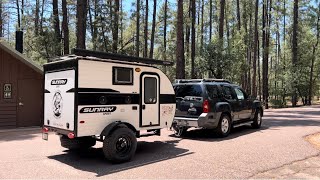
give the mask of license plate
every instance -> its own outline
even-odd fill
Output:
[[[44,140],[48,140],[48,133],[42,133],[42,139]]]

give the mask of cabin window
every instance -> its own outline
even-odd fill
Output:
[[[157,102],[157,79],[152,77],[148,77],[144,78],[144,103],[147,104],[156,104]]]
[[[12,88],[11,84],[4,84],[3,91],[4,92],[3,95],[4,99],[11,99],[12,97]]]
[[[133,85],[133,70],[132,68],[118,67],[113,67],[113,84],[116,85]]]

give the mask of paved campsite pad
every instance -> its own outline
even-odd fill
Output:
[[[0,178],[31,178],[50,178],[79,179],[90,178],[129,179],[133,178],[144,179],[192,179],[196,178],[217,179],[226,178],[230,179],[239,178],[266,178],[279,177],[283,178],[296,177],[315,177],[320,178],[319,169],[319,150],[305,140],[306,136],[320,132],[320,106],[267,110],[265,113],[263,126],[259,131],[248,127],[235,128],[228,138],[218,138],[209,130],[191,129],[184,138],[177,138],[173,136],[171,131],[163,130],[161,136],[147,137],[139,139],[137,153],[131,162],[114,165],[104,160],[100,142],[87,153],[73,153],[60,147],[59,137],[51,133],[48,141],[43,141],[39,131],[17,132],[0,133]]]

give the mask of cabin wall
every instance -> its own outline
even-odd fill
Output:
[[[19,93],[18,86],[19,82],[23,82],[23,80],[27,80],[32,79],[37,80],[38,84],[35,85],[35,87],[28,87],[28,91],[39,88],[42,82],[42,75],[12,56],[12,55],[0,48],[0,128],[5,127],[16,127],[20,124],[28,125],[28,123],[20,123],[23,121],[23,117],[18,117],[19,112],[18,105],[19,96],[18,91]],[[12,99],[4,99],[4,84],[8,84],[7,83],[11,84],[12,92]],[[42,113],[42,109],[38,109],[30,112],[28,113]],[[20,92],[23,92],[23,89],[20,89]],[[34,125],[33,123],[29,125]],[[29,94],[32,95],[32,92]]]

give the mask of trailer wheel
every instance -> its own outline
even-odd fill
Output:
[[[71,139],[64,135],[63,134],[60,138],[61,146],[70,150],[84,150],[89,148],[95,145],[96,144],[96,140],[94,138],[90,137],[82,137]]]
[[[134,155],[136,150],[137,144],[137,140],[135,135],[133,131],[126,127],[119,127],[113,131],[110,135],[106,136],[103,142],[103,151],[106,158],[107,159],[113,163],[120,163],[128,161],[132,160],[131,159]]]

